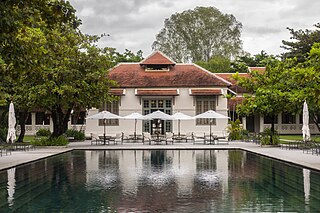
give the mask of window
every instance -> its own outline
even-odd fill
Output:
[[[196,98],[196,115],[200,114],[209,110],[215,110],[216,106],[215,98],[214,96],[208,97],[203,97],[199,96],[197,97]],[[209,125],[210,119],[196,119],[196,125]],[[216,119],[212,119],[212,124],[215,125],[216,123]]]
[[[115,101],[104,103],[102,107],[101,106],[100,111],[104,111],[105,110],[117,115],[119,115],[119,101],[115,100]],[[107,119],[106,122],[106,126],[119,126],[119,119]],[[99,126],[103,126],[104,125],[103,121],[105,120],[101,119],[99,121]]]
[[[165,65],[164,63],[164,65],[160,64],[161,65],[157,65],[151,64],[153,65],[146,65],[145,70],[148,71],[169,71],[169,65]]]
[[[74,125],[83,125],[85,122],[86,111],[78,111],[74,112],[71,116],[71,124]]]
[[[27,125],[32,125],[32,114],[30,113],[28,113],[28,115],[27,119],[25,123]]]
[[[35,124],[38,125],[50,125],[50,116],[49,114],[45,114],[45,112],[36,112],[36,120]]]
[[[270,116],[264,116],[264,124],[272,124],[272,117]],[[275,116],[275,120],[274,123],[277,124],[278,122],[278,116]]]
[[[295,124],[296,122],[296,116],[292,114],[288,113],[284,113],[286,112],[282,113],[282,124]]]

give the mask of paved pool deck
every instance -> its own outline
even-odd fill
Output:
[[[149,150],[159,150],[163,149],[178,150],[192,150],[199,149],[197,150],[228,149],[237,149],[246,151],[281,160],[285,162],[320,171],[320,155],[313,155],[310,153],[305,153],[301,150],[294,150],[282,149],[279,147],[261,147],[260,145],[248,142],[236,142],[232,141],[228,144],[210,145],[187,143],[179,143],[164,145],[166,144],[154,145],[148,145],[140,143],[125,143],[117,145],[91,145],[91,141],[85,141],[83,142],[72,142],[66,147],[38,148],[27,151],[12,151],[11,155],[3,155],[0,159],[0,170],[4,170],[13,167],[35,161],[44,158],[58,154],[74,150]]]

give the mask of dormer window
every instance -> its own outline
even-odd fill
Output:
[[[170,65],[161,64],[155,65],[157,64],[148,64],[150,65],[145,65],[145,71],[169,71],[170,69]]]
[[[157,51],[142,61],[140,62],[140,66],[146,71],[170,71],[171,67],[175,66],[175,62],[174,62],[162,53],[159,51]]]

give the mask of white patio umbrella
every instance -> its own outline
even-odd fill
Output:
[[[148,120],[150,119],[146,119],[142,114],[135,112],[133,113],[132,113],[123,117],[123,119],[134,120],[135,120],[134,135],[135,137],[136,135],[136,129],[137,121],[140,120]]]
[[[147,119],[151,120],[155,119],[164,120],[173,120],[173,117],[172,116],[165,113],[159,110],[156,111],[151,113],[144,116],[144,119]]]
[[[305,202],[307,203],[309,202],[310,194],[310,171],[309,169],[305,169],[304,167],[303,172],[304,186]]]
[[[209,110],[205,112],[197,115],[193,117],[196,118],[201,118],[210,119],[210,123],[209,121],[210,127],[210,141],[211,143],[211,138],[212,134],[211,129],[212,123],[212,119],[229,119],[229,117],[216,112],[212,110]]]
[[[16,168],[14,167],[15,168],[8,169],[7,172],[7,176],[8,180],[7,185],[8,198],[7,198],[9,206],[13,206],[14,202],[13,204],[14,198],[15,188],[16,184],[15,173]]]
[[[10,143],[14,143],[14,142],[16,138],[16,134],[15,129],[16,121],[14,107],[13,103],[11,102],[9,106],[8,123],[8,130],[7,139],[7,143],[12,142]]]
[[[310,139],[310,135],[309,122],[309,117],[308,106],[305,100],[303,107],[303,123],[302,128],[303,140],[306,141]]]
[[[180,112],[177,112],[172,115],[172,116],[174,120],[178,120],[178,133],[180,136],[180,130],[181,120],[194,120],[195,118]]]
[[[122,117],[112,113],[108,111],[102,111],[98,113],[90,116],[85,119],[103,119],[104,129],[104,145],[106,142],[106,120],[109,119],[121,119]]]

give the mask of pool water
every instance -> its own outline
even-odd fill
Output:
[[[320,212],[320,173],[274,160],[250,153],[236,150],[168,150],[164,151],[156,150],[142,150],[106,151],[73,151],[0,172],[0,212],[162,212]]]

